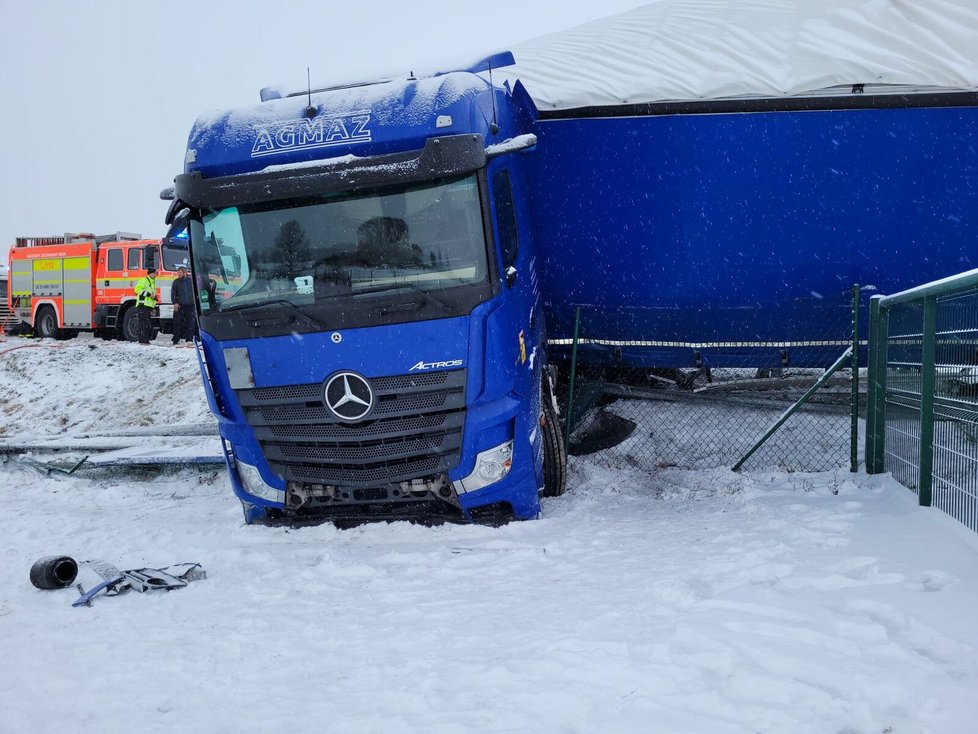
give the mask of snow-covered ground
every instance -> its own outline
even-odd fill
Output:
[[[571,460],[570,491],[562,498],[545,500],[541,520],[493,527],[376,524],[343,531],[324,525],[296,529],[246,526],[221,468],[174,468],[159,472],[83,467],[73,474],[47,473],[10,458],[3,463],[0,584],[0,733],[315,732],[704,732],[964,733],[974,731],[978,680],[978,538],[938,511],[918,508],[913,495],[888,478],[838,472],[801,475],[667,470],[631,474],[602,468],[594,456]],[[0,342],[0,394],[4,436],[63,435],[209,422],[192,349],[80,340],[62,343]],[[72,608],[76,590],[40,591],[30,585],[27,572],[36,558],[63,553],[81,559],[105,559],[122,568],[200,561],[209,577],[182,590],[97,598],[90,608]],[[78,579],[87,587],[96,577],[84,568]]]

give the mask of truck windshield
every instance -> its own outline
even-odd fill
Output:
[[[177,267],[182,266],[189,267],[189,240],[184,230],[183,235],[172,238],[167,238],[163,240],[162,249],[162,261],[163,269],[169,271],[176,271]]]
[[[478,184],[475,175],[420,186],[353,193],[331,193],[316,197],[205,210],[199,223],[193,222],[193,254],[200,292],[202,312],[233,311],[243,307],[282,304],[283,300],[302,306],[349,295],[382,293],[399,289],[432,292],[488,281],[488,266]]]

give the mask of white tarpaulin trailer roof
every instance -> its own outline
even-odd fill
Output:
[[[978,0],[662,0],[627,12],[512,46],[517,65],[499,72],[510,79],[520,78],[541,111],[668,101],[806,95],[842,85],[866,85],[866,92],[881,90],[875,85],[966,90],[978,89]]]

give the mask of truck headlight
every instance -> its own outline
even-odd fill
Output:
[[[472,473],[455,484],[458,492],[467,492],[477,490],[501,480],[508,474],[512,466],[513,441],[511,440],[478,454],[476,458],[475,466]]]
[[[256,497],[276,502],[284,502],[284,490],[277,489],[269,485],[263,480],[259,471],[256,467],[237,460],[236,465],[239,477],[244,488],[248,493]]]

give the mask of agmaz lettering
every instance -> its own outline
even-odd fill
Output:
[[[259,128],[252,148],[251,157],[259,157],[289,150],[323,148],[371,141],[372,137],[369,127],[370,113],[363,113],[343,117],[315,119],[284,123],[268,128]]]

